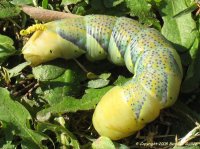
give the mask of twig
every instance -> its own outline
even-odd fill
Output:
[[[38,87],[39,87],[39,83],[36,83],[33,87],[32,86],[24,96],[29,96],[27,95],[31,96],[32,91]]]
[[[33,82],[29,84],[25,86],[23,86],[25,87],[20,90],[14,93],[13,92],[13,96],[17,96],[22,93],[28,90],[29,90],[35,86],[35,82]]]
[[[178,142],[177,143],[176,145],[178,146],[182,146],[187,143],[191,140],[195,138],[200,136],[200,124],[196,124],[198,125],[193,129],[185,136]]]
[[[37,7],[35,7],[24,5],[22,6],[21,7],[22,11],[24,12],[31,17],[37,20],[38,20],[42,21],[47,22],[60,19],[68,18],[72,18],[81,17],[81,16],[69,13],[62,12],[49,10],[44,9]]]
[[[89,73],[89,72],[78,60],[74,59],[73,59],[77,64],[85,73]]]
[[[99,76],[93,73],[94,72],[89,72],[78,60],[74,59],[73,59],[82,70],[86,73],[87,73],[87,78],[90,79],[97,79],[98,77]]]

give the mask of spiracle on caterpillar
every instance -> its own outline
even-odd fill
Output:
[[[183,76],[180,58],[173,46],[155,29],[145,27],[136,21],[129,18],[108,16],[104,15],[87,15],[89,16],[64,19],[51,22],[30,28],[25,31],[22,31],[22,34],[28,34],[34,31],[35,32],[23,48],[22,53],[24,54],[24,58],[34,66],[58,58],[70,59],[78,57],[84,53],[90,61],[101,60],[107,58],[113,63],[117,65],[125,65],[130,72],[134,74],[133,78],[121,86],[115,86],[104,95],[96,107],[93,117],[93,124],[98,133],[103,136],[106,136],[114,140],[117,140],[131,135],[144,127],[148,123],[156,119],[159,114],[161,109],[171,106],[176,100],[179,93],[181,81]]]

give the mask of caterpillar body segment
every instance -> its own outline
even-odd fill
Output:
[[[143,128],[148,123],[157,118],[161,109],[171,106],[176,101],[179,91],[182,78],[182,66],[179,56],[176,51],[166,39],[156,30],[151,28],[147,28],[143,26],[136,21],[123,17],[118,18],[116,17],[101,15],[91,15],[83,17],[58,20],[44,24],[45,28],[43,31],[36,31],[23,48],[23,53],[26,60],[31,62],[33,66],[59,57],[67,59],[75,58],[85,53],[87,57],[90,61],[101,60],[107,58],[116,65],[125,65],[130,72],[134,73],[133,79],[121,86],[117,86],[113,88],[105,94],[97,106],[93,116],[93,124],[95,128],[100,135],[109,137],[114,140],[117,140],[128,136]]]

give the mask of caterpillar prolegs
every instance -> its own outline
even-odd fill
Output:
[[[89,60],[100,60],[107,58],[116,65],[125,65],[134,75],[132,79],[121,86],[116,86],[106,93],[96,107],[93,117],[93,124],[95,128],[100,135],[109,137],[114,140],[120,139],[128,136],[143,128],[148,123],[157,118],[161,109],[171,106],[176,101],[179,91],[182,78],[182,65],[178,54],[169,42],[155,29],[145,27],[137,22],[131,19],[123,17],[117,17],[101,15],[89,15],[84,17],[58,20],[34,27],[36,31],[23,48],[23,52],[25,59],[35,65],[57,58],[71,59],[79,56],[85,53]]]

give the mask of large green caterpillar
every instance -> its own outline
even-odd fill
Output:
[[[130,72],[134,73],[134,78],[121,86],[116,86],[106,93],[96,107],[93,117],[93,124],[95,128],[100,135],[109,137],[114,140],[120,139],[128,136],[143,128],[148,123],[158,117],[161,109],[171,106],[176,101],[179,91],[182,78],[182,66],[179,56],[176,51],[168,41],[155,29],[145,27],[136,21],[123,17],[117,17],[101,15],[90,15],[84,17],[59,20],[51,22],[41,25],[37,25],[30,28],[23,33],[36,31],[23,48],[23,52],[25,59],[35,65],[57,58],[61,58],[68,59],[75,58],[85,53],[89,60],[101,60],[107,57],[112,63],[119,65],[126,65],[126,66]]]

